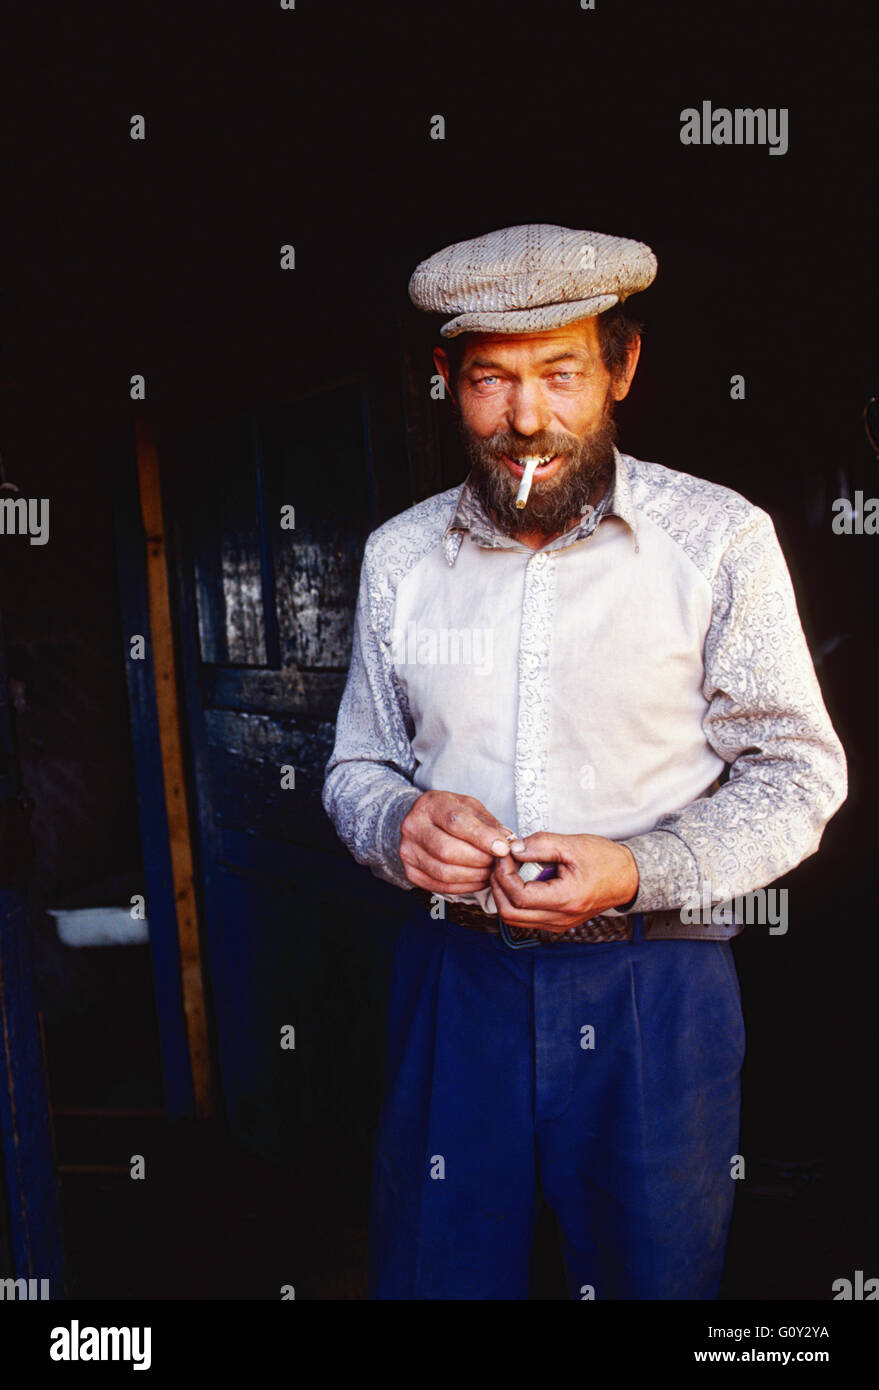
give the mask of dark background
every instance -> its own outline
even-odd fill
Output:
[[[405,285],[417,261],[446,244],[512,223],[550,222],[640,238],[658,253],[658,280],[632,303],[647,325],[639,377],[620,414],[622,449],[735,487],[774,516],[829,709],[849,756],[851,792],[816,856],[787,878],[792,926],[787,938],[750,934],[736,946],[749,1038],[742,1151],[751,1165],[732,1232],[728,1297],[827,1297],[831,1280],[869,1267],[877,1246],[872,1158],[876,886],[873,871],[875,537],[834,537],[829,502],[855,487],[879,493],[860,413],[879,376],[876,348],[875,39],[861,6],[637,4],[600,0],[594,13],[566,3],[298,4],[290,13],[274,5],[12,7],[2,301],[3,462],[25,495],[51,497],[52,543],[42,549],[4,538],[0,590],[25,782],[35,801],[38,889],[45,906],[113,898],[137,873],[140,853],[120,631],[108,454],[131,434],[130,374],[145,373],[152,410],[195,425],[381,361],[389,341],[419,344],[427,393],[433,325],[409,307]],[[44,1012],[58,1039],[54,1099],[162,1106],[147,967],[132,947],[123,964],[62,962],[47,943],[42,960]],[[168,1267],[183,1215],[166,1190],[145,1216],[114,1205],[98,1187],[67,1206],[83,1292],[104,1292],[111,1225],[141,1234],[136,1278],[117,1244],[113,1278],[131,1293],[204,1289],[212,1220],[192,1226],[188,1267],[175,1284]],[[716,107],[789,107],[789,150],[680,145],[680,111],[706,99]],[[325,1239],[327,1272],[314,1296],[358,1296],[361,1192]],[[419,490],[401,423],[399,488],[377,498],[379,520],[413,501]],[[447,439],[442,487],[465,475]],[[287,1195],[282,1181],[262,1200],[270,1223]],[[296,272],[279,270],[280,246],[296,244]],[[146,117],[146,142],[128,139],[132,113]],[[168,1225],[161,1250],[146,1234],[162,1212]],[[445,116],[446,140],[428,138],[432,115]],[[747,399],[731,401],[729,381],[743,374]],[[111,1059],[98,1044],[109,1029],[116,1040]]]

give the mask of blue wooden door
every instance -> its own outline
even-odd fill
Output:
[[[385,397],[357,379],[289,403],[219,420],[187,432],[165,430],[160,442],[163,482],[174,545],[185,707],[197,819],[204,943],[223,1102],[232,1131],[269,1158],[325,1168],[329,1155],[364,1177],[381,1087],[384,989],[388,958],[405,897],[351,860],[321,808],[322,773],[334,740],[334,723],[349,661],[360,561],[366,535],[387,513],[411,502],[402,423]]]

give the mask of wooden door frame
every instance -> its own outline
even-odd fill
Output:
[[[181,951],[160,723],[156,694],[155,670],[150,648],[151,619],[148,568],[148,538],[141,505],[136,442],[133,426],[128,438],[111,451],[108,461],[114,505],[122,651],[128,691],[146,905],[150,939],[166,1112],[170,1120],[193,1119],[199,1112],[190,1032],[188,1028],[184,987],[184,956]],[[148,657],[144,660],[130,659],[130,638],[136,633],[147,639]],[[204,1058],[196,1057],[196,1065],[204,1065]]]

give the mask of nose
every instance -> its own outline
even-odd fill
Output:
[[[543,397],[539,384],[525,382],[517,385],[508,401],[507,419],[510,428],[521,436],[529,437],[547,429],[551,421],[551,413]]]

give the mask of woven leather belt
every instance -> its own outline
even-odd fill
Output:
[[[632,916],[597,916],[563,933],[527,929],[501,922],[500,916],[490,916],[477,906],[455,901],[444,900],[443,919],[477,932],[508,938],[514,943],[551,944],[576,942],[586,944],[633,940]],[[743,929],[741,925],[720,923],[703,924],[682,922],[679,911],[643,913],[644,940],[675,939],[695,939],[709,941],[726,941],[738,935]],[[412,894],[428,909],[434,908],[437,896],[420,887],[413,887]]]

